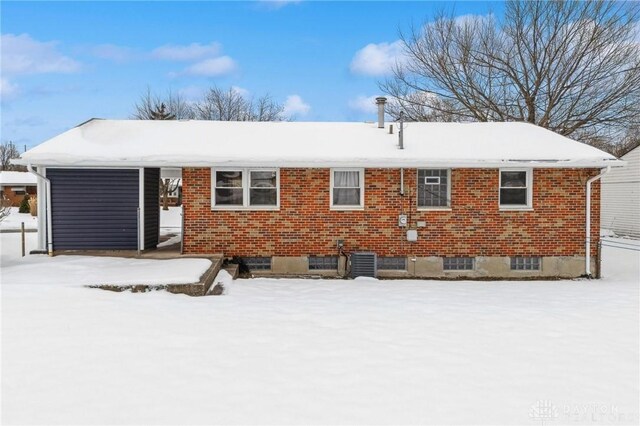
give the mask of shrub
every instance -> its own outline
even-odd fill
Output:
[[[29,199],[29,195],[27,194],[26,193],[19,207],[19,213],[30,213]]]

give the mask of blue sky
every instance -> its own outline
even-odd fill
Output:
[[[399,54],[398,31],[428,18],[436,11],[445,9],[457,15],[496,13],[503,5],[493,2],[322,2],[316,1],[238,2],[0,2],[2,35],[1,116],[1,141],[12,140],[21,148],[33,146],[92,117],[129,118],[135,102],[148,86],[155,92],[175,91],[190,99],[196,99],[210,86],[235,87],[251,96],[268,93],[287,106],[287,111],[299,121],[359,121],[375,119],[371,98],[379,94],[377,82],[384,77]]]

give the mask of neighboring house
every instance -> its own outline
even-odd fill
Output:
[[[597,179],[603,168],[625,165],[607,153],[528,123],[405,123],[402,135],[403,149],[399,149],[399,123],[155,121],[93,119],[24,153],[19,163],[33,165],[51,181],[51,227],[40,227],[41,249],[47,244],[50,250],[107,248],[122,249],[152,249],[158,242],[158,210],[157,183],[160,168],[182,168],[184,213],[183,252],[187,254],[221,254],[241,258],[256,273],[319,275],[358,274],[403,277],[573,277],[595,274],[599,236],[600,183]],[[83,194],[81,210],[77,208],[79,190]]]
[[[3,196],[10,200],[13,206],[20,206],[26,194],[32,196],[37,194],[37,177],[28,172],[6,171],[0,171],[0,190]]]
[[[613,170],[602,178],[601,191],[601,227],[612,231],[616,234],[640,238],[640,145],[621,157],[621,160],[627,161],[627,167]]]

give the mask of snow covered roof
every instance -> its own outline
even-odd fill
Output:
[[[0,186],[19,185],[37,185],[37,177],[31,173],[27,172],[7,171],[0,171]]]
[[[414,167],[418,166],[487,167],[525,166],[540,167],[599,167],[624,164],[605,152],[528,123],[504,122],[480,123],[405,123],[403,150],[398,149],[398,124],[393,122],[394,134],[389,134],[389,123],[384,130],[377,128],[377,123],[337,122],[231,122],[186,120],[173,121],[112,120],[93,119],[47,141],[23,154],[18,163],[49,166],[140,167],[235,166],[258,167]]]

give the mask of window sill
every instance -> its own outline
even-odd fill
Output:
[[[444,212],[450,212],[452,211],[451,207],[443,207],[437,208],[439,207],[419,207],[418,206],[417,211],[422,212],[422,211],[426,212],[428,211],[439,212],[437,211]]]
[[[362,211],[364,210],[364,206],[331,206],[330,209],[332,211]]]
[[[503,212],[518,211],[532,211],[534,210],[533,207],[524,206],[520,207],[508,207],[500,206],[499,209],[499,211]]]
[[[211,207],[211,211],[280,211],[280,206],[265,207],[251,206],[247,207],[239,206],[232,206],[226,207],[218,206]]]

